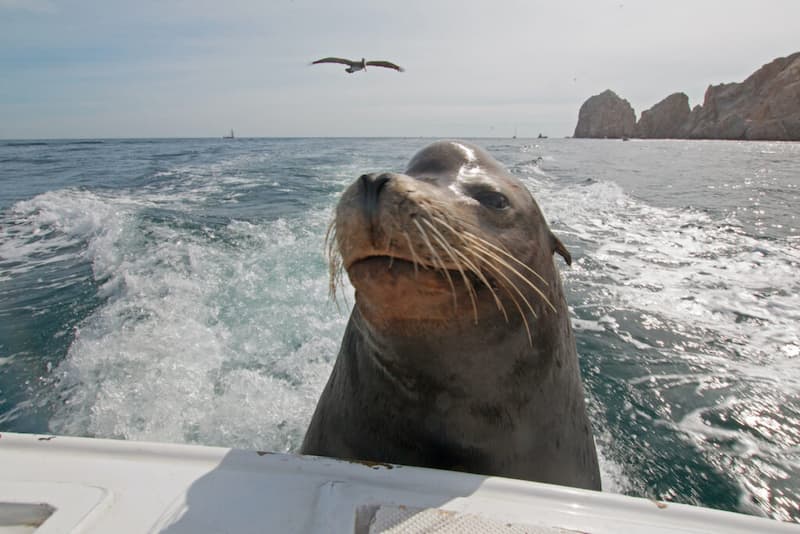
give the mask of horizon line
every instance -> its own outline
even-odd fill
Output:
[[[116,140],[189,140],[193,139],[200,140],[210,140],[214,139],[232,141],[247,139],[436,139],[457,138],[480,139],[546,139],[550,138],[557,139],[569,139],[573,136],[532,137],[518,136],[516,138],[508,136],[446,135],[371,135],[359,136],[347,135],[343,136],[339,135],[269,135],[265,136],[244,136],[232,138],[227,138],[220,136],[177,136],[155,137],[137,136],[129,137],[125,136],[121,137],[112,136],[106,137],[47,137],[13,138],[0,137],[0,142],[22,142],[31,141],[35,142],[48,141],[93,141]]]

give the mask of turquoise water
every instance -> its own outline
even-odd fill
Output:
[[[336,354],[348,313],[330,301],[322,238],[339,193],[360,174],[381,170],[399,171],[426,139],[172,139],[168,140],[0,141],[0,430],[208,444],[285,451],[296,450]],[[606,490],[800,521],[800,270],[800,144],[696,141],[528,140],[476,139],[527,184],[576,261],[563,270]]]

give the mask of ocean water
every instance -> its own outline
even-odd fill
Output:
[[[339,193],[362,172],[400,170],[427,139],[172,139],[166,140],[0,141],[0,430],[216,445],[295,452],[336,355],[349,310],[331,301],[322,241]],[[574,257],[572,268],[562,267],[606,490],[800,522],[800,144],[759,142],[475,139],[523,180]],[[352,304],[352,288],[345,287],[346,303]]]

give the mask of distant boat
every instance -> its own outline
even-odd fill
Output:
[[[230,133],[231,134],[223,136],[223,139],[233,139],[235,138],[233,128],[232,130],[231,128]]]
[[[547,139],[548,137],[544,135],[541,132],[540,134],[539,132],[538,139]]]
[[[517,139],[517,127],[515,126],[514,134],[512,138],[513,139]]]

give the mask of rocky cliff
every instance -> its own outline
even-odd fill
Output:
[[[698,138],[784,140],[800,140],[800,52],[784,58],[779,58],[763,66],[742,83],[732,83],[709,86],[706,91],[703,104],[692,111],[686,123],[684,137]]]
[[[634,136],[642,138],[675,138],[682,137],[687,120],[690,114],[688,96],[683,93],[674,93],[644,112],[635,127]]]
[[[628,137],[633,135],[636,119],[634,110],[629,103],[610,90],[606,90],[602,93],[591,97],[580,107],[578,123],[574,133],[574,137],[602,138],[606,137],[613,138]]]
[[[590,98],[581,107],[574,137],[619,137],[625,135],[647,138],[736,139],[755,140],[800,140],[800,52],[777,59],[763,66],[741,83],[729,83],[709,86],[706,91],[703,104],[689,111],[688,98],[684,93],[674,93],[643,113],[635,128],[630,127],[630,115],[633,111],[629,104],[610,90]],[[620,102],[630,109],[630,113],[618,111],[624,107]]]

